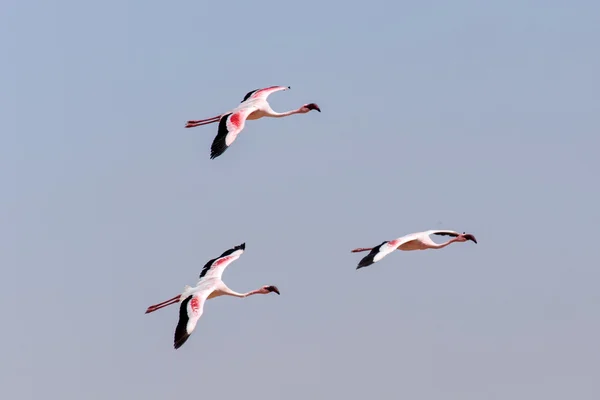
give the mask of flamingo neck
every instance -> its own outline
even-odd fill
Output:
[[[220,289],[220,290],[222,294],[234,297],[243,298],[250,294],[247,293],[239,293],[232,290],[226,286],[225,286]]]
[[[262,288],[254,290],[253,290],[249,292],[245,293],[244,297],[247,297],[253,295],[259,294],[263,294]]]
[[[244,293],[239,293],[232,290],[227,287],[226,287],[221,289],[221,290],[223,294],[235,297],[242,298],[258,294],[262,294],[264,293],[262,289],[263,288],[261,288]]]
[[[444,243],[440,244],[436,244],[431,246],[432,249],[440,249],[445,247],[457,241],[458,239],[456,238],[454,238]]]
[[[268,117],[279,118],[284,117],[295,114],[301,113],[301,108],[298,108],[298,109],[287,111],[288,112],[279,113],[272,110],[271,109],[267,115]]]

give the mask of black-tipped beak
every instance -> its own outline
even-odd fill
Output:
[[[317,110],[318,112],[322,112],[321,111],[318,105],[314,103],[311,103],[304,106],[310,110]]]
[[[289,89],[291,89],[291,86],[286,87]]]
[[[468,240],[470,240],[477,244],[477,241],[475,237],[473,237],[475,236],[471,234],[467,234],[463,236]]]
[[[245,250],[246,245],[245,242],[241,244],[237,247],[240,248],[238,249]]]
[[[279,296],[280,294],[280,293],[279,289],[275,286],[270,286],[267,288],[270,292],[274,292],[278,294]]]

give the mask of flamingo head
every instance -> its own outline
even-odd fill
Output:
[[[273,292],[278,293],[276,294],[280,295],[280,293],[277,287],[272,285],[268,286],[264,286],[262,289],[261,287],[261,293],[266,294]]]
[[[477,244],[477,241],[473,234],[467,234],[463,232],[463,234],[458,236],[457,239],[457,241],[461,242],[465,242],[469,240],[472,241]]]
[[[308,103],[310,104],[306,104],[301,107],[301,111],[304,113],[306,113],[312,110],[317,110],[318,112],[322,112],[321,111],[319,107],[316,103]]]

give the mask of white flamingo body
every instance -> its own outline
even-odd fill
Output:
[[[359,262],[357,269],[368,266],[379,261],[396,250],[408,251],[434,249],[440,249],[456,242],[463,242],[470,240],[477,244],[476,238],[471,234],[461,233],[449,230],[429,230],[427,231],[409,234],[390,241],[385,241],[376,247],[370,248],[358,248],[351,251],[352,252],[370,251],[370,253]],[[446,242],[441,244],[436,243],[431,239],[430,235],[452,236],[453,238]]]
[[[270,106],[267,100],[268,96],[274,92],[287,90],[291,87],[277,86],[254,90],[246,94],[240,105],[232,110],[215,117],[202,120],[188,121],[186,128],[190,128],[212,123],[219,122],[218,132],[211,146],[211,159],[217,158],[224,153],[227,149],[235,140],[244,127],[246,120],[256,120],[265,117],[279,118],[295,114],[303,114],[315,109],[320,112],[320,108],[314,103],[306,104],[297,109],[281,113],[275,112]]]
[[[180,303],[179,321],[175,330],[174,341],[174,346],[176,350],[185,343],[194,330],[200,317],[202,316],[205,302],[209,299],[225,295],[242,298],[257,294],[267,294],[273,292],[280,294],[279,290],[274,286],[264,286],[258,289],[245,293],[239,293],[232,290],[221,280],[223,272],[228,265],[239,258],[245,250],[245,243],[242,244],[227,250],[220,256],[207,262],[200,274],[200,279],[195,287],[186,285],[182,293],[166,301],[148,307],[146,313],[154,312],[159,309],[173,304]]]

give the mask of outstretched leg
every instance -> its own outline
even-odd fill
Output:
[[[360,252],[369,251],[373,249],[374,248],[357,248],[352,250],[351,251],[351,252],[356,253],[356,252]]]
[[[149,313],[170,305],[178,303],[181,295],[177,295],[177,296],[165,301],[148,307],[145,313]]]
[[[221,117],[222,116],[217,116],[211,118],[200,120],[192,120],[188,121],[185,127],[188,128],[204,125],[214,123],[219,121]]]

